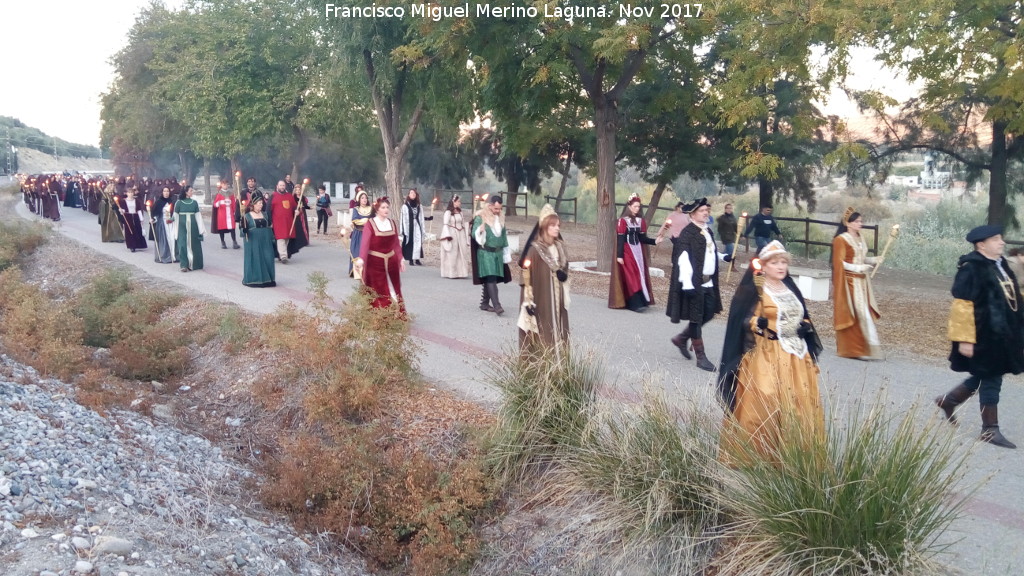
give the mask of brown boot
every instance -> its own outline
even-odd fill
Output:
[[[956,425],[957,421],[954,410],[962,403],[968,399],[973,395],[974,391],[961,383],[945,394],[935,398],[936,405],[942,409],[946,418],[951,424]]]
[[[688,360],[692,360],[692,356],[688,350],[689,342],[689,326],[670,340],[680,351],[683,357]]]
[[[980,440],[1001,447],[1015,449],[1016,445],[1004,437],[1000,431],[998,421],[998,409],[997,405],[981,405],[982,429]]]
[[[704,344],[702,339],[692,339],[693,350],[697,359],[696,366],[701,369],[706,371],[713,372],[715,371],[715,367],[708,359],[705,352]]]

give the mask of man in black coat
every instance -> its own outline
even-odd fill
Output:
[[[956,423],[954,409],[977,392],[979,396],[982,424],[981,440],[1005,448],[1017,447],[1000,433],[998,419],[998,406],[1003,374],[1020,374],[1024,369],[1024,312],[1016,278],[1002,255],[1005,244],[999,226],[980,226],[970,231],[965,240],[974,244],[975,251],[960,257],[952,289],[953,298],[948,327],[952,348],[949,358],[952,370],[971,374],[966,380],[935,400],[950,422]]]
[[[687,346],[692,339],[692,348],[697,358],[696,366],[707,371],[714,371],[715,367],[706,357],[701,328],[723,309],[720,296],[718,261],[719,257],[712,230],[708,225],[710,207],[705,197],[683,207],[683,212],[689,214],[690,222],[673,241],[673,266],[666,313],[672,322],[688,321],[687,327],[682,332],[671,339],[686,359],[692,359]]]

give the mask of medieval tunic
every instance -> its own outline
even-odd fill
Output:
[[[511,276],[509,268],[504,261],[504,252],[508,245],[506,230],[500,217],[490,212],[490,207],[486,206],[475,215],[472,226],[472,238],[475,245],[471,251],[474,285],[479,285],[489,281],[507,283],[511,281]]]
[[[948,334],[953,346],[949,358],[952,370],[983,378],[1000,377],[1005,374],[1020,374],[1024,369],[1024,309],[1014,276],[1004,258],[994,261],[975,251],[960,257],[952,289],[953,302],[949,321]],[[959,352],[957,342],[974,342],[974,355],[968,359]]]
[[[178,225],[176,238],[177,244],[178,259],[183,269],[198,270],[203,268],[203,258],[201,238],[205,231],[205,227],[198,203],[192,198],[181,198],[174,205],[175,219]]]
[[[469,240],[468,231],[461,210],[457,211],[446,210],[443,217],[443,224],[440,235],[440,275],[445,278],[465,278],[470,274]]]
[[[173,218],[173,200],[161,196],[157,197],[151,208],[152,236],[154,242],[155,256],[154,260],[159,263],[171,263],[177,261],[177,254],[175,244],[176,229]]]
[[[218,192],[215,197],[212,207],[212,233],[229,232],[235,229],[238,218],[236,201],[232,196],[223,194],[223,192]]]
[[[401,291],[400,268],[402,259],[401,248],[394,220],[388,219],[381,222],[371,217],[364,228],[361,244],[360,257],[363,262],[363,283],[375,292],[376,296],[371,303],[374,308],[388,307],[393,301],[397,301],[401,311],[404,312],[404,303]]]
[[[361,250],[361,243],[364,228],[372,212],[372,206],[354,206],[349,212],[348,218],[351,229],[349,252],[350,257],[349,268],[349,276],[351,277],[353,273],[353,259],[359,255]]]
[[[242,231],[244,250],[243,254],[244,258],[242,283],[247,286],[254,287],[271,287],[276,286],[275,264],[276,250],[274,234],[269,222],[262,214],[257,218],[252,213],[248,213],[243,216]]]
[[[421,204],[417,200],[414,204],[407,200],[401,207],[400,229],[402,253],[404,259],[408,261],[423,259],[424,223],[424,217]]]
[[[102,205],[99,216],[99,220],[101,227],[101,242],[123,242],[124,238],[114,199],[115,186],[111,184],[103,194]]]
[[[711,320],[713,316],[723,310],[720,293],[717,248],[710,227],[702,227],[691,221],[678,237],[673,239],[672,268],[666,313],[673,324],[682,321],[694,322],[699,327]],[[699,332],[690,335],[696,338],[700,336]]]
[[[570,301],[568,281],[560,281],[557,276],[558,271],[562,271],[564,279],[568,276],[568,259],[563,243],[560,239],[549,245],[543,243],[538,235],[529,246],[522,261],[529,260],[528,272],[524,269],[521,299],[522,304],[532,303],[535,312],[532,316],[521,309],[518,322],[520,351],[543,354],[549,352],[560,353],[568,343],[569,331],[568,312]],[[529,283],[524,282],[528,275]]]
[[[876,259],[867,256],[867,246],[862,237],[855,237],[846,231],[832,239],[832,266],[834,298],[834,322],[838,356],[852,358],[878,356],[880,342],[874,320],[880,317],[868,273]]]
[[[143,231],[143,225],[140,216],[142,213],[142,204],[141,199],[135,197],[131,198],[119,198],[118,202],[120,211],[123,228],[122,230],[127,248],[133,251],[146,249],[147,245]]]
[[[647,245],[655,244],[655,240],[647,237],[647,223],[642,217],[633,218],[623,217],[618,220],[616,257],[624,259],[622,265],[613,262],[608,304],[609,308],[628,308],[634,311],[639,311],[654,303],[649,270],[649,255]]]
[[[287,250],[289,258],[300,251],[304,247],[309,246],[308,223],[306,212],[309,208],[308,199],[301,194],[297,196],[293,196],[296,206],[296,210],[297,214],[294,218],[294,232],[292,236],[288,241]]]
[[[296,205],[294,196],[289,193],[280,193],[275,191],[271,197],[271,208],[270,213],[273,231],[276,240],[289,239],[294,238],[294,229],[293,222],[295,219]],[[282,257],[287,257],[287,254],[278,254]]]
[[[799,336],[797,330],[802,321],[810,321],[802,296],[792,280],[787,276],[778,292],[765,286],[761,295],[757,295],[748,271],[733,301],[723,352],[722,379],[724,389],[732,388],[734,396],[732,416],[728,417],[722,436],[723,445],[729,447],[732,442],[751,442],[760,453],[770,457],[778,447],[782,431],[793,427],[803,435],[824,434],[824,415],[818,387],[819,370],[814,359],[820,349],[816,338]],[[762,330],[757,327],[758,316],[766,318],[769,326]]]

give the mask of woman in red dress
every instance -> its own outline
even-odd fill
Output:
[[[363,284],[377,293],[371,305],[376,308],[388,307],[396,301],[401,313],[405,313],[401,289],[400,272],[405,272],[405,263],[403,259],[396,223],[390,217],[390,202],[385,196],[375,201],[373,216],[367,222],[364,228],[361,242],[359,259],[355,264],[357,275],[360,271]]]
[[[654,303],[649,270],[650,257],[647,246],[655,244],[662,239],[652,239],[647,236],[647,223],[640,214],[641,208],[641,199],[635,194],[628,199],[623,216],[617,221],[616,263],[612,264],[612,271],[608,302],[609,308],[619,309],[626,308],[636,312],[642,312]]]

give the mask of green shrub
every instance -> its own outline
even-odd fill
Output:
[[[491,438],[488,461],[493,473],[503,484],[521,480],[546,467],[572,450],[581,446],[591,425],[597,388],[603,382],[603,367],[592,355],[570,350],[563,355],[529,356],[510,354],[497,364],[490,379],[503,393],[503,401],[497,415],[498,421]]]
[[[85,345],[99,347],[109,347],[117,337],[113,327],[124,324],[124,319],[117,316],[129,313],[127,309],[114,309],[113,304],[132,290],[130,274],[124,268],[113,268],[105,271],[96,277],[82,290],[78,293],[75,309],[85,326]]]
[[[162,321],[152,324],[147,324],[138,332],[114,342],[110,349],[112,362],[110,371],[118,377],[133,380],[163,380],[185,373],[188,367],[190,357],[188,349],[189,337],[189,328],[167,321]]]
[[[21,262],[30,255],[40,246],[48,240],[49,231],[44,225],[37,223],[30,223],[17,218],[6,220],[0,224],[0,272]]]
[[[935,418],[922,428],[914,410],[903,411],[901,417],[885,414],[880,400],[866,415],[855,409],[841,426],[832,426],[827,433],[810,437],[795,426],[781,431],[778,448],[765,458],[752,446],[736,443],[730,457],[737,467],[724,471],[722,503],[734,520],[737,546],[721,560],[721,574],[929,574],[929,555],[939,549],[938,537],[958,515],[967,495],[955,491],[964,474],[966,453],[958,448],[952,429]]]
[[[253,329],[248,323],[242,311],[238,307],[230,306],[226,308],[217,325],[217,335],[227,348],[227,351],[231,354],[236,354],[244,350],[245,346],[251,342],[254,336]]]

